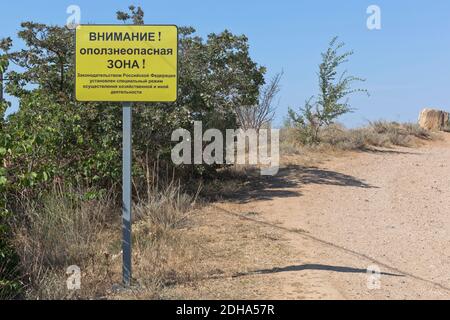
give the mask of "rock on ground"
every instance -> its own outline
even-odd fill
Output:
[[[444,111],[426,108],[421,111],[419,118],[419,125],[423,128],[429,130],[436,131],[440,131],[449,125],[449,113]]]

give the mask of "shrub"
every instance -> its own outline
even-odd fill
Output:
[[[78,199],[71,199],[67,193],[51,190],[54,185],[76,185],[88,189],[91,201],[102,201],[103,192],[120,188],[121,164],[121,105],[116,103],[82,103],[74,100],[74,32],[63,26],[55,26],[32,22],[22,22],[17,37],[25,43],[20,49],[14,49],[12,38],[0,39],[0,72],[9,79],[4,90],[19,101],[19,108],[16,113],[4,117],[8,103],[0,100],[0,269],[1,296],[4,288],[15,289],[16,269],[23,273],[23,280],[33,291],[41,279],[57,279],[52,269],[61,267],[70,260],[84,261],[90,254],[91,236],[98,234],[91,227],[100,222],[92,211],[97,204]],[[173,167],[170,157],[172,131],[179,128],[192,129],[194,120],[203,121],[204,128],[235,129],[238,125],[235,113],[236,107],[256,105],[264,82],[265,69],[250,58],[247,36],[235,35],[226,30],[200,38],[192,27],[180,27],[179,32],[179,73],[178,100],[174,103],[141,103],[133,105],[133,152],[134,160],[133,175],[137,185],[145,178],[138,164],[160,161],[166,165],[162,174],[174,171],[182,178],[213,172],[219,167],[202,165]],[[173,217],[166,219],[173,210],[168,206],[179,208],[189,201],[184,194],[178,193],[173,185],[167,194],[161,194],[148,205],[147,211],[155,212],[152,216],[158,223],[177,224]],[[142,8],[129,7],[130,13],[118,12],[118,19],[139,24],[144,23]],[[6,239],[10,238],[14,231],[19,267],[15,267],[14,253]],[[10,61],[19,67],[8,71]],[[14,230],[7,228],[12,218]],[[45,296],[48,292],[38,293]]]
[[[344,43],[337,43],[338,37],[332,39],[326,52],[322,54],[322,62],[319,66],[319,84],[320,92],[317,98],[311,97],[300,110],[300,115],[289,108],[289,116],[298,129],[300,141],[304,144],[311,144],[318,143],[320,138],[319,133],[322,128],[331,124],[339,117],[344,114],[351,112],[352,109],[348,101],[348,96],[356,92],[367,92],[366,90],[358,89],[352,89],[352,83],[365,80],[357,77],[347,76],[345,71],[338,77],[338,68],[354,53],[351,51],[341,54],[338,52],[344,45]]]
[[[196,201],[196,195],[193,196],[183,192],[180,184],[173,181],[171,183],[160,190],[154,189],[149,190],[147,199],[138,203],[135,208],[135,214],[138,219],[147,219],[155,228],[162,229],[174,229],[184,225],[187,219],[187,214],[192,208]]]
[[[422,134],[421,130],[417,129],[418,128],[411,124],[408,125],[395,122],[379,121],[369,122],[369,127],[377,134],[383,137],[387,140],[385,145],[410,146],[412,143],[412,137],[415,136],[419,138],[429,137],[429,135]]]
[[[341,150],[363,150],[370,146],[379,147],[404,146],[408,147],[413,145],[417,139],[428,140],[435,138],[429,132],[421,128],[417,125],[408,123],[400,124],[395,122],[379,121],[369,122],[367,127],[352,129],[348,129],[341,125],[337,124],[332,124],[323,128],[319,136],[320,144],[317,144],[315,149],[331,148]],[[281,132],[284,133],[284,143],[287,145],[282,150],[284,154],[289,154],[298,153],[301,147],[292,143],[289,138],[293,135],[290,128],[283,128]]]
[[[403,123],[403,128],[407,131],[408,135],[410,135],[420,139],[423,139],[428,140],[432,138],[431,132],[421,127],[417,124],[409,123],[405,123],[404,125]]]
[[[301,145],[298,138],[298,129],[294,128],[290,126],[286,126],[280,129],[280,152],[283,154],[299,154],[302,146]]]

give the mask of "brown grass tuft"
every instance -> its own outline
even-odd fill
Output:
[[[52,191],[44,195],[39,203],[23,199],[22,204],[22,209],[12,226],[14,236],[13,244],[19,257],[19,263],[25,290],[26,298],[45,299],[52,299],[65,298],[71,295],[66,289],[66,268],[72,265],[77,265],[86,271],[90,263],[95,260],[98,253],[97,238],[104,228],[111,212],[110,200],[106,197],[98,200],[84,201],[80,192],[70,188],[66,189],[55,187]],[[96,290],[91,291],[92,287],[85,286],[85,294],[94,295]]]
[[[415,124],[408,123],[400,124],[395,122],[379,121],[370,122],[368,126],[354,129],[348,129],[341,125],[337,124],[333,124],[323,129],[320,133],[320,143],[315,145],[303,146],[298,143],[297,134],[295,128],[286,128],[282,130],[283,138],[281,145],[281,150],[282,154],[297,154],[312,151],[332,151],[363,150],[369,147],[383,147],[387,148],[395,146],[412,147],[424,140],[431,140],[435,138],[431,133]]]

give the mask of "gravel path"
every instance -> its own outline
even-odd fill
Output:
[[[271,270],[255,270],[269,277],[279,277],[278,298],[315,299],[450,299],[450,134],[446,134],[443,141],[431,142],[420,148],[399,148],[372,152],[356,153],[330,160],[318,167],[291,166],[282,171],[280,176],[268,181],[267,186],[239,204],[220,204],[228,212],[257,212],[255,223],[269,224],[283,232],[298,260]],[[366,274],[369,267],[381,270],[381,276]]]

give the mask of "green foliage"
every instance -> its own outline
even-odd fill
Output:
[[[9,81],[6,87],[6,91],[14,96],[21,97],[30,91],[29,87],[37,87],[41,90],[51,93],[58,93],[68,100],[73,100],[73,85],[74,79],[73,66],[74,44],[74,32],[64,27],[50,26],[43,24],[31,22],[25,22],[21,23],[21,29],[18,33],[18,37],[24,41],[26,49],[15,51],[11,51],[12,45],[11,39],[2,39],[0,48],[7,54],[9,60],[24,70],[22,71],[9,71],[8,76]]]
[[[8,243],[4,242],[10,230],[6,227],[11,216],[15,218],[23,211],[19,199],[26,198],[31,201],[42,202],[43,195],[55,185],[73,185],[88,190],[85,199],[96,198],[107,190],[120,186],[121,168],[121,105],[116,103],[81,103],[74,100],[74,32],[64,27],[53,26],[32,22],[23,22],[17,36],[24,42],[24,48],[16,51],[10,38],[0,40],[0,70],[9,80],[5,86],[5,91],[19,100],[19,110],[5,118],[4,113],[9,103],[0,100],[0,194],[0,258],[0,270],[7,260],[9,270],[14,264],[14,255]],[[144,177],[139,168],[157,161],[165,171],[176,170],[180,177],[193,174],[201,174],[216,169],[211,166],[204,166],[171,168],[170,151],[172,147],[171,136],[173,130],[182,127],[191,131],[195,120],[201,120],[205,130],[212,127],[223,130],[237,127],[234,110],[240,105],[252,105],[257,102],[260,88],[264,83],[265,69],[257,65],[249,56],[248,38],[227,31],[217,34],[213,33],[203,39],[195,34],[195,30],[190,27],[179,28],[179,99],[174,103],[136,104],[133,109],[133,125],[134,177],[137,182]],[[117,17],[120,21],[144,24],[144,13],[140,7],[130,6],[129,13],[118,12]],[[10,278],[0,278],[0,283],[13,289],[16,284]],[[10,62],[19,67],[12,70],[7,69]]]
[[[17,279],[18,277],[16,268],[17,262],[17,257],[14,251],[11,247],[9,241],[11,237],[8,221],[11,216],[11,212],[7,209],[8,187],[10,184],[6,170],[6,159],[10,149],[11,139],[5,135],[0,130],[0,299],[15,297],[20,291],[21,284]],[[0,129],[3,129],[3,113],[6,108],[2,108],[2,112],[0,114]]]
[[[144,12],[140,6],[136,7],[132,5],[128,7],[130,13],[119,11],[117,11],[116,16],[119,21],[123,21],[125,23],[129,22],[130,19],[135,25],[143,25],[144,23]]]
[[[363,92],[367,93],[367,91],[362,89],[351,89],[354,82],[366,81],[363,79],[352,76],[348,76],[346,70],[338,76],[338,69],[342,64],[347,62],[353,51],[345,52],[341,54],[339,50],[344,47],[344,43],[337,43],[338,37],[332,39],[326,52],[322,53],[322,61],[319,67],[319,87],[320,91],[317,97],[311,97],[300,110],[299,114],[289,108],[289,115],[295,126],[299,129],[301,142],[305,144],[313,144],[319,142],[319,132],[322,127],[331,125],[339,117],[354,110],[350,107],[348,96],[357,92]]]
[[[0,58],[0,73],[3,74],[7,69],[9,64],[8,57],[5,55],[1,55]]]
[[[92,103],[75,103],[73,95],[74,67],[73,63],[74,47],[74,33],[66,28],[29,22],[24,22],[18,36],[25,41],[26,49],[12,52],[12,43],[7,40],[2,41],[2,48],[10,60],[22,67],[22,71],[8,71],[9,82],[6,87],[8,93],[20,99],[20,110],[8,118],[5,124],[5,134],[15,138],[8,156],[8,173],[12,178],[11,186],[14,191],[20,192],[39,189],[49,185],[55,180],[105,188],[115,185],[120,181],[121,115],[119,104]],[[137,104],[133,110],[134,150],[138,162],[160,160],[169,164],[172,143],[170,138],[173,130],[180,127],[191,129],[194,120],[202,120],[205,128],[212,127],[223,129],[236,127],[234,110],[237,105],[256,103],[260,86],[264,84],[264,69],[250,59],[248,49],[248,39],[244,36],[236,36],[227,31],[217,34],[210,34],[206,41],[195,35],[194,28],[180,28],[180,64],[179,99],[175,104]],[[134,23],[143,23],[143,13],[140,8],[130,7],[131,14],[119,13],[119,17],[125,20],[132,19]]]
[[[38,89],[22,97],[20,104],[20,111],[10,116],[5,131],[7,136],[14,137],[14,142],[11,146],[8,157],[8,173],[12,178],[11,186],[14,192],[30,192],[44,188],[56,181],[80,184],[90,186],[107,187],[111,185],[111,181],[119,177],[120,153],[120,123],[114,119],[114,113],[118,113],[118,108],[99,109],[94,106],[87,105],[82,108],[75,102],[58,103],[53,96],[44,94]]]

